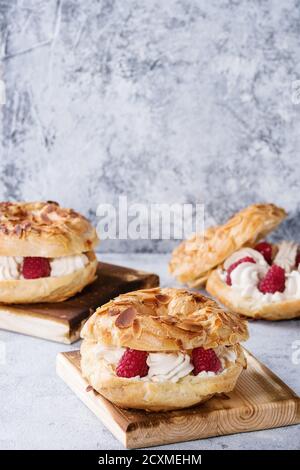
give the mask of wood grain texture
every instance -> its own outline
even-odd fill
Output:
[[[99,262],[97,272],[97,279],[80,293],[73,297],[63,302],[57,303],[47,303],[16,305],[0,305],[0,328],[52,340],[70,344],[78,339],[82,325],[96,308],[101,305],[120,294],[139,289],[155,287],[159,285],[159,277],[155,274],[114,265],[106,263]]]
[[[125,447],[130,448],[135,448],[167,444],[210,437],[291,425],[300,422],[300,398],[270,370],[256,359],[252,354],[245,350],[248,362],[248,367],[241,375],[234,391],[228,394],[220,394],[207,402],[194,408],[164,413],[151,413],[138,410],[124,410],[114,405],[92,389],[87,389],[88,383],[82,378],[80,368],[80,351],[61,353],[57,356],[57,373],[69,386],[82,401],[86,404]]]

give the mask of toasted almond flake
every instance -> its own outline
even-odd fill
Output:
[[[204,303],[208,301],[207,300],[203,295],[199,294],[193,294],[193,299],[198,302]]]
[[[142,329],[140,323],[136,317],[133,322],[133,332],[138,338],[141,334]]]
[[[180,323],[177,325],[178,327],[179,328],[187,331],[198,332],[202,330],[202,326],[199,324],[187,321]]]
[[[49,203],[45,206],[44,211],[46,213],[50,213],[57,210],[57,208],[58,204],[53,202],[47,202]]]
[[[170,316],[166,316],[164,317],[160,317],[159,320],[163,323],[165,323],[169,325],[173,325],[177,323],[177,319]]]
[[[158,306],[158,302],[156,298],[146,298],[142,300],[142,303],[145,305],[153,307],[157,307]]]
[[[126,328],[130,327],[133,323],[133,321],[137,313],[136,309],[132,307],[129,307],[122,312],[120,313],[115,322],[115,325],[119,328]]]
[[[157,294],[156,296],[155,294],[156,301],[157,299],[160,303],[164,304],[168,303],[170,301],[170,297],[168,295],[162,294]]]
[[[22,233],[22,229],[21,225],[17,224],[19,225],[16,225],[14,229],[14,233],[18,236],[20,236]]]
[[[120,314],[120,310],[117,308],[109,308],[108,313],[110,316],[114,316]]]
[[[52,205],[59,206],[59,203],[55,201],[49,200],[45,201],[48,203],[46,204]]]
[[[47,223],[52,223],[47,214],[43,212],[40,215],[41,219],[43,222],[49,224]]]

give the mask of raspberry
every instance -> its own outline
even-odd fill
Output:
[[[37,257],[25,257],[23,263],[22,269],[22,273],[25,279],[34,279],[38,278],[47,277],[50,275],[51,270],[49,261],[47,258]]]
[[[216,373],[220,371],[222,368],[221,362],[216,354],[213,349],[209,349],[205,350],[202,346],[197,348],[193,349],[192,354],[192,361],[191,361],[194,366],[193,374],[196,375],[203,371],[211,371]]]
[[[300,263],[300,252],[298,252],[296,256],[296,258],[295,265],[297,269],[298,267],[298,266]]]
[[[272,262],[272,245],[269,243],[264,241],[259,243],[253,248],[257,251],[261,253],[268,264],[271,264]]]
[[[231,278],[231,272],[240,264],[244,262],[256,263],[256,261],[251,257],[247,256],[247,257],[242,258],[229,266],[229,267],[227,270],[227,274],[226,281],[227,285],[231,286],[232,285]]]
[[[116,372],[117,376],[122,377],[129,378],[138,376],[143,377],[147,375],[149,368],[146,362],[148,356],[148,352],[131,349],[127,349],[120,360],[117,367]]]
[[[272,265],[263,279],[259,282],[258,289],[263,293],[268,293],[283,292],[285,288],[285,270],[281,267],[276,265]]]

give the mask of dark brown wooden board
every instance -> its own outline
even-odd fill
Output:
[[[69,344],[77,340],[82,326],[86,320],[96,308],[122,293],[145,288],[155,287],[159,285],[159,277],[155,274],[110,264],[99,262],[97,272],[97,279],[80,293],[73,297],[63,302],[57,303],[48,303],[13,305],[0,305],[0,328]]]
[[[243,371],[234,390],[230,393],[217,395],[208,401],[196,407],[176,411],[160,413],[146,412],[139,410],[124,410],[114,405],[88,386],[87,381],[82,377],[80,367],[80,351],[75,351],[57,354],[57,373],[73,391],[126,448],[136,448],[180,442],[210,437],[279,427],[300,423],[300,398],[279,378],[269,369],[245,349],[248,364],[247,369]]]

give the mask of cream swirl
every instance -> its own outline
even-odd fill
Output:
[[[290,272],[295,265],[296,258],[298,246],[298,244],[294,242],[290,241],[282,241],[278,246],[278,251],[276,255],[273,263],[283,268],[286,272]]]
[[[22,258],[18,257],[14,257],[0,256],[0,280],[15,280],[20,278],[20,263],[22,262]]]
[[[260,305],[278,302],[285,300],[287,296],[285,292],[282,293],[278,291],[279,292],[271,293],[263,293],[259,291],[260,290],[256,288],[253,292],[253,297]]]
[[[84,253],[79,255],[67,256],[57,258],[53,258],[50,262],[51,270],[51,277],[58,277],[67,275],[85,267],[88,262],[88,258]]]
[[[268,267],[268,264],[262,254],[256,250],[246,247],[239,250],[228,257],[224,263],[224,269],[226,270],[234,263],[241,259],[246,257],[250,257],[253,258],[256,263],[257,264],[263,266]]]
[[[286,283],[286,287],[284,292],[288,298],[300,299],[300,272],[298,271],[292,271],[288,276]]]
[[[147,360],[147,364],[149,367],[148,376],[147,374],[146,378],[154,382],[160,382],[169,381],[175,383],[180,379],[190,374],[193,369],[193,365],[191,363],[189,354],[177,353],[149,353]]]
[[[230,274],[232,287],[240,290],[243,296],[249,296],[253,295],[255,290],[257,290],[257,286],[259,281],[266,273],[268,268],[259,264],[255,263],[247,262],[243,262],[236,267]]]
[[[109,347],[102,345],[99,343],[95,346],[94,353],[96,358],[99,359],[103,359],[107,364],[111,364],[115,365],[118,364],[123,355],[126,350],[126,349],[121,347],[119,348],[113,347]]]
[[[220,360],[223,368],[224,370],[226,367],[227,363],[235,363],[237,358],[237,353],[234,347],[231,347],[221,346],[217,349],[216,353]]]

